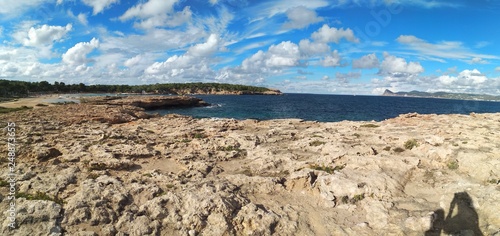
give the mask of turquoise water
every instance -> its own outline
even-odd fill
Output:
[[[186,108],[180,109],[160,110],[152,111],[163,115],[173,113],[191,116],[198,118],[204,118],[208,117],[217,118],[254,119],[262,120],[288,118],[297,118],[306,120],[326,122],[347,120],[360,121],[382,120],[396,117],[401,114],[416,112],[422,114],[468,114],[472,112],[481,113],[487,113],[500,112],[500,102],[472,101],[441,99],[401,97],[366,96],[325,95],[305,94],[286,94],[282,96],[239,95],[199,95],[195,96],[213,105],[208,107]]]

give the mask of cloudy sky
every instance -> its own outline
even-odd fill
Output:
[[[500,29],[497,25],[499,21],[500,1],[491,0],[276,0],[105,0],[0,0],[0,79],[96,84],[141,84],[183,82],[213,82],[247,84],[271,87],[287,92],[346,94],[380,94],[386,89],[397,91],[417,90],[483,93],[500,95]]]

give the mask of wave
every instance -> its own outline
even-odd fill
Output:
[[[222,104],[213,104],[211,105],[203,108],[208,108],[208,109],[212,108],[216,108],[221,107],[224,105]]]

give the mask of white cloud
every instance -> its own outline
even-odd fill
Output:
[[[169,14],[162,14],[152,17],[150,17],[135,23],[133,27],[145,29],[150,29],[156,27],[174,27],[182,25],[190,21],[192,16],[192,12],[189,6],[186,6],[182,11]]]
[[[219,50],[221,42],[219,36],[215,34],[211,34],[207,40],[207,42],[195,45],[189,49],[187,53],[193,56],[204,57],[204,56],[208,56]]]
[[[271,45],[267,53],[267,57],[265,62],[266,66],[273,67],[282,67],[299,66],[300,53],[299,46],[289,41],[281,43],[277,45]]]
[[[62,61],[70,65],[84,65],[89,61],[87,58],[87,54],[91,53],[93,50],[99,47],[99,40],[95,38],[94,38],[89,42],[82,42],[78,43],[67,51],[67,52],[62,55]]]
[[[108,8],[113,4],[115,4],[119,2],[119,0],[82,0],[83,3],[93,8],[93,15],[95,15],[103,11]]]
[[[443,75],[443,76],[438,77],[438,79],[442,84],[446,85],[450,85],[455,82],[457,81],[457,77],[455,77],[447,75]]]
[[[72,28],[72,24],[67,24],[65,27],[61,26],[54,26],[44,25],[38,28],[31,27],[26,38],[22,41],[25,46],[45,46],[52,45],[53,42],[61,40]]]
[[[311,37],[318,42],[329,43],[333,42],[339,44],[340,40],[345,39],[349,41],[349,42],[358,43],[359,39],[355,37],[353,31],[350,29],[342,29],[344,28],[338,29],[334,27],[330,28],[329,26],[325,24],[317,31],[312,34]]]
[[[282,14],[287,12],[291,8],[303,6],[309,9],[315,9],[325,7],[329,5],[329,2],[325,0],[306,0],[308,1],[300,0],[290,0],[286,1],[261,1],[263,2],[247,9],[250,17],[255,17],[256,19],[251,21],[262,20],[265,18],[270,18],[278,14]]]
[[[151,76],[156,76],[159,78],[165,79],[169,81],[202,80],[209,80],[215,78],[215,73],[211,68],[212,63],[214,63],[214,59],[210,60],[209,57],[221,49],[221,41],[218,35],[213,34],[208,37],[206,42],[197,44],[189,48],[185,54],[181,55],[175,55],[162,62],[156,62],[145,69],[145,74]],[[139,59],[133,58],[125,62],[131,64]]]
[[[315,11],[309,9],[303,6],[296,6],[298,7],[291,8],[287,10],[286,14],[288,18],[288,20],[283,26],[283,28],[288,29],[301,29],[306,27],[310,25],[311,24],[323,21],[323,17],[318,17]]]
[[[410,62],[408,63],[405,59],[401,58],[399,58],[386,52],[384,52],[384,59],[381,64],[380,67],[380,74],[388,74],[392,75],[399,74],[404,74],[415,75],[424,72],[424,68],[417,62]]]
[[[500,66],[498,67],[497,68],[496,66],[495,71],[500,72]]]
[[[312,42],[307,39],[304,39],[299,42],[300,51],[305,55],[308,56],[319,55],[324,54],[330,52],[330,48],[326,43],[316,42]]]
[[[471,58],[494,59],[500,59],[500,57],[492,55],[480,54],[473,52],[468,48],[464,46],[462,42],[452,41],[444,41],[434,44],[428,42],[415,36],[411,35],[401,35],[395,40],[398,42],[405,45],[408,45],[409,48],[418,52],[423,55],[448,59],[470,60]]]
[[[44,3],[48,1],[49,0],[4,0],[0,1],[0,15],[1,15],[9,17],[14,17],[19,15],[30,9],[37,7]]]
[[[333,53],[332,51],[332,55],[326,57],[320,61],[320,64],[325,67],[337,67],[341,65],[341,61],[342,59],[339,54],[337,50],[336,49]]]
[[[214,5],[218,4],[219,0],[209,0],[209,2],[213,5]]]
[[[486,91],[490,90],[492,86],[496,79],[489,79],[478,70],[476,68],[472,70],[464,70],[456,76],[444,75],[438,77],[437,80],[441,83],[443,90],[459,89],[463,91],[479,91],[481,90]]]
[[[141,55],[137,55],[137,56],[127,59],[124,63],[125,66],[127,67],[131,67],[137,64],[142,60],[142,56]]]
[[[83,13],[79,13],[77,17],[79,21],[80,22],[84,25],[87,25],[88,24],[87,15]]]
[[[488,64],[489,62],[479,57],[475,57],[473,58],[468,62],[471,64]]]
[[[122,21],[126,21],[135,18],[140,20],[133,25],[137,28],[150,29],[156,27],[173,27],[181,25],[191,20],[192,12],[189,6],[184,7],[182,11],[178,12],[174,12],[174,5],[180,0],[150,0],[144,3],[140,3],[130,8],[121,16],[118,18]]]
[[[357,69],[369,69],[378,68],[380,63],[378,59],[375,54],[369,54],[357,59],[352,61],[352,68]]]

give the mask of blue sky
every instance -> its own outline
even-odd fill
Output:
[[[500,95],[500,28],[495,25],[499,21],[500,0],[291,0],[285,1],[213,0],[0,0],[0,79],[96,84],[141,84],[183,82],[213,82],[245,84],[272,87],[288,92],[347,94],[381,94],[386,89],[397,91],[418,90],[432,92],[439,91],[481,93]]]

